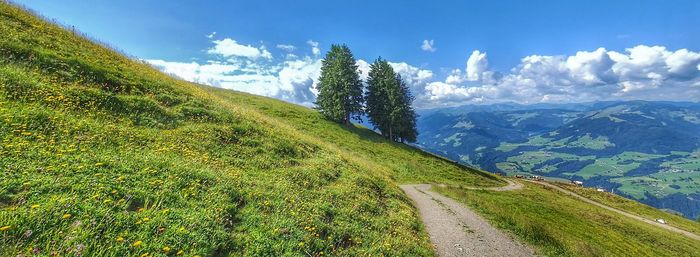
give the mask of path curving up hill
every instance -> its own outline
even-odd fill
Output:
[[[418,209],[438,255],[443,257],[462,256],[534,256],[532,249],[520,243],[507,234],[496,229],[475,213],[464,206],[449,198],[429,190],[431,185],[423,184],[416,185],[401,185],[401,187],[408,196],[415,201],[415,205]],[[493,188],[482,188],[488,190],[504,191],[522,188],[522,185],[508,180],[508,186]]]

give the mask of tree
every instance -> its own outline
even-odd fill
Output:
[[[366,113],[371,124],[383,135],[389,138],[391,133],[391,103],[389,102],[389,98],[387,88],[394,86],[395,80],[395,74],[391,66],[384,60],[378,58],[370,66],[367,82],[367,89],[365,93],[366,107]]]
[[[394,141],[404,141],[415,142],[417,133],[415,124],[416,116],[415,112],[411,105],[413,98],[408,87],[400,76],[396,74],[390,64],[385,60],[378,58],[370,67],[370,71],[368,75],[367,90],[365,95],[366,103],[366,113],[375,129],[378,129],[382,135]]]
[[[318,85],[319,94],[316,101],[317,109],[327,118],[331,120],[349,125],[352,118],[359,120],[362,114],[363,94],[362,83],[357,72],[357,64],[349,48],[345,45],[332,45],[330,50],[326,55],[322,62],[321,73]]]
[[[394,109],[396,110],[398,118],[397,129],[396,134],[400,141],[416,142],[417,138],[417,130],[416,125],[417,115],[412,105],[414,98],[409,88],[403,79],[397,73],[398,93],[399,99]]]

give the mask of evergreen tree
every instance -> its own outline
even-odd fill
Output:
[[[362,113],[363,94],[362,83],[357,72],[357,64],[349,48],[345,45],[332,45],[330,50],[326,55],[322,62],[321,73],[318,85],[319,94],[316,101],[317,109],[327,118],[334,121],[349,124],[351,118],[359,120]]]
[[[366,97],[366,112],[372,125],[379,130],[382,135],[394,141],[404,141],[415,142],[417,134],[416,129],[416,115],[414,110],[411,106],[413,99],[409,89],[401,77],[395,73],[390,64],[385,60],[378,58],[370,67],[370,71],[368,75]]]
[[[409,88],[403,79],[397,74],[398,91],[399,99],[395,108],[397,110],[399,119],[396,134],[401,141],[415,142],[417,139],[417,130],[416,125],[417,115],[412,105],[414,98]]]
[[[389,137],[391,124],[391,104],[390,102],[387,88],[394,86],[395,80],[395,74],[391,66],[384,60],[378,58],[370,66],[367,82],[367,89],[365,93],[366,105],[366,112],[370,122],[380,133],[386,137]]]

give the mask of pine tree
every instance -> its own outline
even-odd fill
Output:
[[[380,131],[381,134],[394,141],[404,141],[415,142],[417,134],[416,129],[416,115],[414,110],[411,105],[413,100],[410,90],[400,76],[396,74],[390,64],[385,60],[378,58],[370,67],[370,71],[368,75],[366,97],[366,112],[373,126]]]
[[[349,125],[352,118],[359,120],[362,113],[363,94],[362,83],[357,72],[357,64],[349,48],[345,45],[332,45],[330,50],[326,55],[322,62],[321,73],[318,85],[319,94],[316,101],[317,109],[327,118],[334,121],[344,123]]]
[[[416,123],[417,115],[412,105],[414,98],[409,88],[403,79],[398,74],[396,79],[399,85],[398,90],[399,100],[395,109],[397,110],[399,119],[396,133],[400,141],[416,142],[417,138],[417,132]]]
[[[366,105],[366,112],[370,122],[380,133],[386,137],[390,137],[391,119],[391,103],[389,102],[388,87],[392,87],[395,82],[395,74],[391,66],[384,60],[378,58],[370,66],[367,82],[367,89],[365,93]]]

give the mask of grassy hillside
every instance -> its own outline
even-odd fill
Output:
[[[581,187],[570,185],[571,184],[560,183],[558,185],[585,197],[612,207],[650,219],[650,220],[663,219],[670,225],[688,231],[698,234],[700,234],[700,222],[693,221],[678,215],[668,213],[652,207],[614,194],[609,192],[599,192],[592,188]]]
[[[551,188],[523,181],[525,187],[521,190],[498,192],[479,190],[465,190],[457,187],[435,188],[436,191],[461,201],[479,213],[497,227],[510,231],[522,240],[535,246],[543,253],[550,256],[697,256],[700,252],[700,244],[695,240],[624,216],[586,203],[570,196],[566,196]],[[693,221],[686,220],[681,228],[696,227]],[[648,210],[653,216],[666,214],[658,210]],[[629,205],[639,209],[640,203]],[[611,196],[618,200],[624,198],[617,196]],[[679,219],[672,219],[672,223]]]
[[[387,142],[366,129],[345,127],[323,120],[315,111],[270,99],[200,86],[171,78],[140,62],[133,60],[44,21],[16,7],[0,2],[0,176],[0,257],[24,254],[106,256],[147,255],[348,256],[366,255],[429,256],[434,254],[415,210],[396,184],[407,182],[428,182],[485,186],[503,184],[500,180],[488,174],[462,168],[444,160],[398,144]]]
[[[686,256],[699,252],[697,242],[600,210],[550,190],[528,185],[524,190],[505,192],[462,190],[457,186],[497,186],[505,183],[490,174],[464,168],[442,159],[400,144],[388,142],[365,128],[342,126],[325,120],[313,110],[268,98],[192,84],[166,76],[146,64],[130,59],[14,7],[0,2],[0,154],[0,257],[24,254],[104,256],[352,256],[434,256],[434,252],[415,209],[396,184],[409,183],[438,183],[453,186],[439,191],[463,201],[498,226],[511,231],[549,255],[655,255]],[[694,223],[684,223],[685,228],[698,230]],[[647,214],[655,217],[659,211],[651,209]]]

